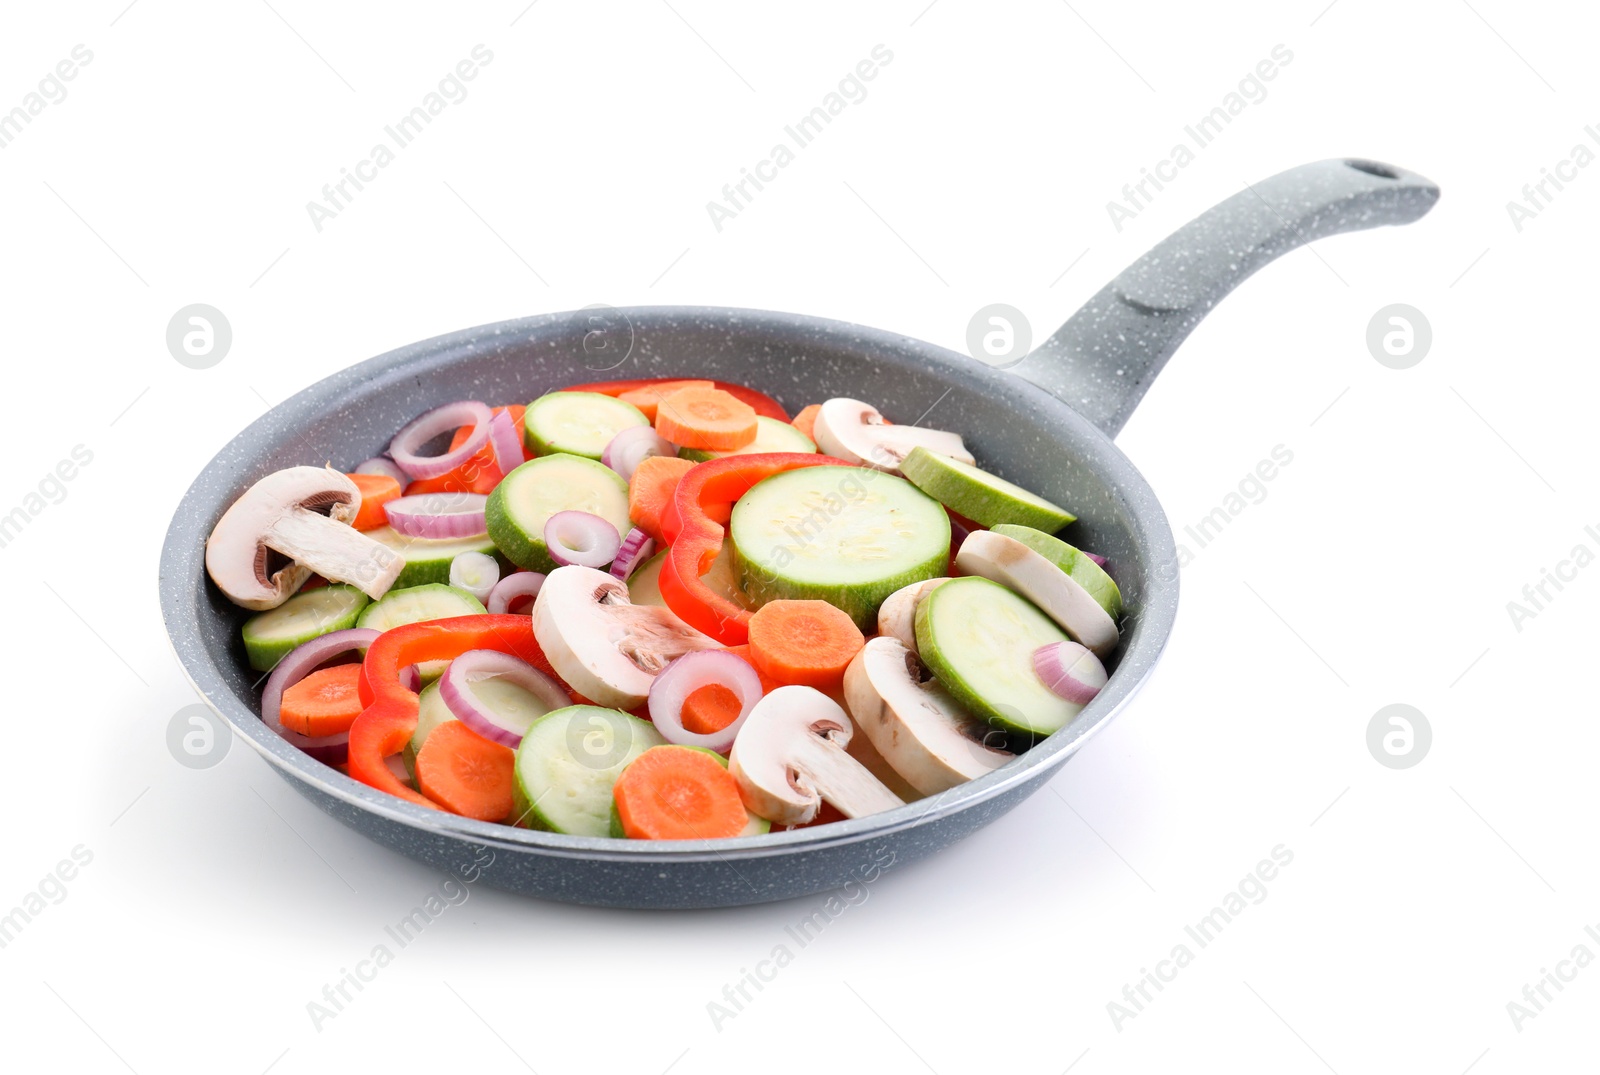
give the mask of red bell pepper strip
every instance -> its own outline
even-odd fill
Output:
[[[749,405],[760,415],[788,423],[791,418],[778,402],[763,393],[739,384],[714,379],[713,386],[727,392]],[[563,391],[585,391],[614,396],[655,383],[686,379],[682,376],[670,378],[651,378],[587,383],[569,386]]]
[[[821,465],[848,466],[852,464],[825,455],[801,453],[766,453],[723,457],[700,464],[684,475],[662,520],[662,528],[670,546],[658,580],[662,597],[673,613],[693,627],[730,647],[747,643],[750,612],[711,590],[701,579],[719,553],[724,539],[723,523],[728,519],[732,504],[763,479],[785,471]]]
[[[384,758],[401,751],[417,727],[419,697],[399,682],[401,670],[423,661],[450,660],[472,649],[491,649],[514,655],[560,682],[534,636],[531,616],[479,614],[403,625],[383,633],[368,647],[357,688],[364,708],[350,729],[348,772],[352,778],[421,806],[440,808],[438,804],[403,784],[388,768]]]

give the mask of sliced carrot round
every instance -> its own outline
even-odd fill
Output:
[[[689,387],[681,389],[660,399],[655,422],[657,432],[670,442],[685,447],[710,450],[730,450],[742,447],[754,441],[758,427],[757,415],[753,407],[727,392],[716,388]]]
[[[815,423],[822,406],[818,404],[811,404],[803,408],[792,421],[793,427],[815,443]]]
[[[753,664],[761,675],[782,684],[810,686],[822,690],[835,690],[841,687],[845,670],[864,644],[864,636],[848,614],[828,602],[817,600],[779,600],[766,603],[753,614],[748,625],[748,641]]]
[[[708,683],[696,689],[685,697],[679,718],[685,731],[701,735],[708,735],[722,730],[732,723],[740,714],[742,707],[739,697],[728,687],[718,683]]]
[[[478,820],[497,821],[505,819],[513,810],[514,753],[510,748],[483,738],[458,720],[439,724],[428,736],[416,758],[417,787],[427,797],[453,813]]]
[[[358,692],[361,665],[356,663],[331,666],[315,671],[284,691],[281,701],[280,720],[287,729],[312,737],[334,735],[348,731],[363,709]]]
[[[660,543],[665,541],[661,528],[663,514],[672,501],[679,482],[685,474],[697,464],[674,456],[650,456],[639,462],[629,482],[629,516],[633,523]]]
[[[401,496],[401,484],[391,476],[379,474],[352,473],[345,475],[354,482],[361,494],[362,499],[360,509],[351,524],[356,530],[369,530],[388,525],[384,504]]]
[[[734,776],[714,754],[698,749],[676,746],[658,746],[645,751],[626,767],[613,788],[618,818],[627,837],[637,839],[698,839],[738,836],[749,820]]]
[[[637,388],[621,392],[617,398],[638,408],[652,423],[656,419],[660,400],[683,388],[715,388],[715,383],[710,380],[668,380],[653,383]]]

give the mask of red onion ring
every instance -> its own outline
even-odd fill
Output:
[[[643,561],[650,557],[654,551],[655,542],[647,533],[636,527],[631,529],[623,539],[609,570],[611,575],[625,582]]]
[[[547,707],[546,712],[571,705],[571,697],[556,680],[515,656],[494,650],[470,650],[453,659],[439,682],[440,697],[452,714],[481,736],[511,748],[519,745],[528,728],[542,713],[509,716],[495,712],[483,703],[473,689],[473,684],[489,678],[502,678],[532,694]]]
[[[674,660],[652,681],[647,702],[651,719],[657,731],[670,743],[677,745],[705,747],[724,754],[730,750],[743,723],[762,696],[761,678],[747,661],[723,650],[702,650],[691,652]],[[740,715],[722,730],[708,734],[691,733],[683,728],[681,716],[684,702],[696,689],[712,684],[719,684],[733,691],[741,705]]]
[[[507,614],[512,601],[522,597],[536,598],[546,578],[546,574],[530,571],[518,571],[504,577],[492,589],[486,603],[487,611],[493,614]]]
[[[492,412],[486,404],[476,401],[460,401],[439,407],[422,415],[401,429],[390,443],[388,453],[397,465],[413,479],[423,479],[441,476],[463,464],[480,450],[488,441]],[[422,456],[416,453],[420,447],[439,435],[470,425],[473,431],[460,446],[437,456]]]
[[[1106,557],[1090,552],[1079,550],[1098,566],[1104,569],[1107,562]]]
[[[481,602],[486,601],[500,580],[499,565],[493,556],[480,552],[462,552],[452,559],[448,577],[449,585],[465,591]]]
[[[526,461],[521,438],[517,434],[514,421],[509,412],[503,410],[493,414],[489,424],[488,439],[493,451],[497,466],[503,477]]]
[[[676,456],[677,447],[658,434],[649,426],[631,426],[618,432],[604,449],[601,459],[602,464],[614,470],[625,480],[630,480],[639,463],[651,456]]]
[[[279,719],[283,693],[328,660],[351,650],[367,647],[381,634],[377,630],[366,628],[351,628],[325,634],[300,645],[283,657],[274,668],[263,689],[261,708],[262,722],[294,746],[327,765],[341,765],[347,760],[349,732],[329,736],[309,737],[285,728]]]
[[[488,497],[482,494],[463,492],[439,492],[402,496],[383,504],[386,517],[396,532],[409,537],[436,539],[470,538],[488,533],[485,510]]]
[[[390,477],[397,481],[403,489],[411,480],[408,475],[389,458],[382,456],[378,456],[367,460],[358,465],[352,473],[374,474]]]
[[[1033,655],[1033,665],[1041,681],[1054,693],[1070,702],[1082,706],[1092,702],[1108,680],[1107,673],[1099,658],[1079,643],[1068,641],[1041,646]]]
[[[617,556],[621,543],[620,535],[610,522],[591,513],[575,510],[566,510],[551,515],[544,526],[543,535],[550,556],[559,565],[576,565],[594,568],[603,568]]]

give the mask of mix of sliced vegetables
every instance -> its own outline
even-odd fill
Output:
[[[207,541],[206,569],[224,596],[255,613],[242,626],[244,659],[265,677],[261,719],[292,745],[380,791],[461,816],[579,835],[662,840],[741,836],[883,811],[985,774],[1065,725],[1102,690],[1118,639],[1123,600],[1102,559],[1052,535],[1075,518],[1061,507],[980,468],[958,433],[892,424],[871,404],[839,397],[805,407],[792,422],[777,401],[746,387],[707,379],[580,384],[514,407],[465,400],[431,410],[399,430],[383,453],[349,470],[296,466],[263,477],[227,510]]]

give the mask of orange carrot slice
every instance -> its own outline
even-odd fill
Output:
[[[755,612],[748,624],[748,639],[754,666],[764,676],[783,684],[811,686],[820,690],[839,690],[846,668],[864,644],[864,637],[850,616],[828,602],[817,600],[779,600],[767,603]]]
[[[372,530],[389,524],[383,505],[401,495],[401,484],[390,476],[378,474],[352,473],[345,475],[355,483],[362,496],[361,506],[351,525],[358,530]]]
[[[660,401],[665,397],[681,389],[688,388],[715,388],[715,383],[710,380],[669,380],[654,383],[620,393],[616,398],[635,406],[653,423],[656,418]]]
[[[348,731],[363,709],[358,693],[361,664],[355,663],[333,666],[315,671],[283,692],[279,718],[286,728],[304,735],[315,737],[333,735]]]
[[[509,748],[483,738],[458,720],[439,724],[429,736],[415,758],[419,791],[436,803],[455,814],[483,821],[501,821],[513,811],[514,752]]]
[[[686,473],[696,465],[693,461],[671,456],[652,456],[640,461],[629,482],[629,515],[633,523],[660,543],[665,543],[661,528],[662,516],[672,501],[679,482]]]
[[[812,404],[805,407],[796,415],[791,424],[809,439],[815,442],[815,423],[822,406],[818,404]]]
[[[613,788],[617,814],[626,837],[637,839],[699,839],[737,836],[749,821],[735,778],[716,757],[704,751],[678,746],[658,746],[645,751],[626,767]]]
[[[720,731],[732,723],[738,716],[742,708],[740,699],[730,688],[718,683],[708,683],[696,689],[685,698],[681,709],[680,720],[684,729],[691,733],[705,735]]]
[[[655,423],[656,431],[669,442],[685,447],[721,451],[743,447],[754,440],[758,428],[756,412],[753,407],[721,389],[692,387],[680,389],[662,398],[659,403]]]

